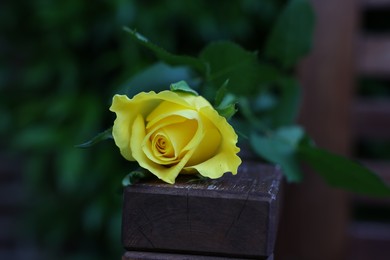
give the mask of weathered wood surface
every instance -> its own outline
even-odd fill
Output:
[[[281,180],[281,174],[275,167],[262,165],[251,161],[240,166],[238,175],[234,176],[227,174],[219,179],[200,182],[188,182],[193,177],[183,176],[178,179],[175,185],[166,184],[156,180],[127,187],[124,192],[124,201],[122,231],[122,241],[126,250],[133,251],[163,252],[202,255],[261,258],[273,254],[278,218],[278,209]]]

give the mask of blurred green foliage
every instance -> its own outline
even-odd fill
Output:
[[[0,3],[1,30],[0,51],[0,148],[19,159],[24,168],[24,176],[30,192],[28,204],[28,228],[30,237],[49,255],[49,259],[118,259],[122,251],[120,240],[121,202],[121,180],[129,171],[126,161],[117,153],[113,142],[106,142],[87,152],[75,149],[74,145],[111,126],[114,116],[108,109],[112,95],[130,78],[155,60],[145,49],[131,41],[129,35],[123,32],[122,26],[135,28],[168,50],[180,54],[195,54],[211,40],[230,39],[251,50],[261,49],[264,44],[264,39],[285,1],[281,0],[207,1],[156,1],[97,0],[92,2],[75,0],[61,1],[37,0],[33,1],[9,1]]]
[[[390,188],[373,172],[358,163],[341,156],[329,152],[317,147],[301,126],[295,124],[300,102],[300,86],[293,69],[300,59],[308,53],[311,45],[314,26],[314,12],[307,0],[290,0],[282,9],[265,40],[266,44],[256,52],[251,52],[230,41],[214,41],[204,47],[198,56],[177,55],[169,52],[152,42],[144,35],[128,28],[126,30],[134,41],[148,49],[161,61],[166,63],[164,70],[161,69],[162,63],[156,63],[139,74],[137,78],[138,84],[131,81],[121,90],[131,96],[138,92],[151,90],[160,91],[165,89],[170,82],[150,86],[150,78],[157,78],[161,80],[160,76],[165,74],[164,78],[172,78],[173,74],[180,74],[175,81],[186,80],[192,81],[191,86],[212,103],[220,114],[230,118],[236,112],[235,105],[239,106],[238,117],[232,118],[231,122],[239,132],[248,137],[246,140],[241,139],[239,146],[244,142],[248,144],[259,158],[280,166],[288,181],[297,182],[303,180],[303,174],[299,162],[304,162],[310,165],[330,185],[356,192],[379,196],[390,196]],[[188,85],[181,81],[177,85]],[[137,91],[132,87],[137,84]],[[166,65],[175,66],[175,73],[173,68]],[[177,70],[180,65],[181,74]]]

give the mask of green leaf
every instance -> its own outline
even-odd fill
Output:
[[[112,139],[112,128],[110,128],[100,133],[94,137],[90,140],[82,144],[77,145],[74,147],[79,148],[88,148],[100,142],[108,139]]]
[[[276,81],[280,78],[284,76],[280,70],[272,65],[264,62],[259,62],[258,71],[259,76],[258,74],[259,79],[258,80],[260,84],[268,84],[272,83]]]
[[[274,93],[271,92],[273,91],[267,90],[265,91],[263,91],[253,99],[253,111],[256,112],[264,113],[265,112],[269,112],[273,109],[275,109],[278,104],[278,100]]]
[[[164,90],[173,82],[184,80],[194,87],[197,83],[193,78],[194,77],[193,72],[189,67],[183,66],[179,66],[173,67],[161,62],[157,62],[139,73],[131,77],[118,88],[117,90],[113,91],[113,94],[125,94],[130,97],[132,97],[137,94],[141,92],[154,91],[158,92]]]
[[[132,185],[140,181],[140,180],[148,178],[154,176],[150,172],[142,168],[140,168],[138,169],[133,171],[128,174],[124,177],[122,181],[122,185],[125,186]]]
[[[182,92],[190,94],[197,96],[199,94],[189,86],[186,82],[182,80],[182,81],[177,82],[170,85],[170,90],[174,92]]]
[[[257,132],[253,132],[251,136],[251,144],[254,150],[258,155],[271,162],[280,165],[284,174],[286,175],[288,181],[295,182],[301,181],[302,175],[298,161],[296,156],[297,154],[297,149],[300,142],[304,136],[304,132],[303,129],[297,126],[293,126],[287,127],[280,128],[268,136],[259,134]]]
[[[57,155],[55,162],[56,164],[56,171],[57,187],[61,193],[71,193],[76,192],[76,190],[82,187],[82,183],[81,178],[84,176],[83,173],[85,170],[85,164],[87,153],[85,153],[72,147],[67,147],[62,149],[61,153]]]
[[[247,97],[240,97],[238,101],[238,102],[240,109],[241,114],[243,115],[246,120],[246,121],[250,123],[251,128],[255,129],[258,132],[269,135],[271,134],[270,131],[269,127],[265,124],[265,122],[261,120],[254,114],[252,109],[251,108],[250,103]]]
[[[222,85],[229,79],[229,91],[238,95],[248,95],[254,92],[258,84],[259,74],[259,70],[257,56],[255,53],[249,52],[233,42],[223,41],[225,42],[218,42],[212,43],[205,47],[205,49],[201,52],[200,57],[203,61],[209,65],[209,72],[207,79],[212,84],[215,89]]]
[[[250,147],[249,144],[249,138],[251,134],[252,131],[250,123],[248,121],[241,117],[232,117],[229,122],[233,127],[238,136],[239,140],[238,139],[239,145],[240,147],[242,142],[246,144],[246,147]]]
[[[265,55],[269,58],[274,59],[282,65],[286,69],[290,68],[296,64],[298,60],[308,53],[311,48],[315,18],[313,9],[307,0],[290,0],[289,2],[278,18],[265,44]]]
[[[222,102],[227,92],[227,86],[229,82],[229,80],[228,78],[218,90],[216,93],[215,98],[214,104],[215,106],[219,106]]]
[[[59,145],[59,141],[62,137],[61,135],[62,133],[53,129],[53,128],[48,125],[35,125],[18,132],[18,138],[14,138],[12,141],[12,145],[18,149],[36,149],[34,150],[48,149],[48,147],[55,147]]]
[[[170,65],[176,66],[181,65],[189,66],[198,72],[202,74],[206,74],[206,68],[205,63],[201,60],[197,58],[192,57],[183,55],[177,55],[170,53],[164,49],[151,42],[144,36],[134,30],[124,27],[124,30],[129,33],[132,38],[138,43],[146,47],[152,51],[159,59]]]
[[[385,196],[390,196],[390,187],[385,184],[376,174],[358,163],[341,156],[332,153],[308,144],[303,144],[299,149],[299,156],[324,178],[327,183],[333,186],[368,195]]]
[[[280,127],[286,125],[290,125],[294,123],[297,117],[299,111],[299,107],[301,99],[301,90],[299,84],[296,79],[292,78],[280,78],[277,82],[278,89],[279,91],[279,95],[277,103],[275,107],[271,112],[270,115],[272,118],[272,123],[273,127]]]

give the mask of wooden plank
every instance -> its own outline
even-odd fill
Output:
[[[350,118],[350,109],[355,78],[355,53],[356,37],[358,26],[358,4],[356,0],[311,0],[316,14],[316,24],[313,42],[313,48],[310,54],[302,63],[299,69],[299,73],[303,88],[303,98],[300,121],[319,146],[341,154],[350,154],[351,145]],[[284,206],[280,226],[277,249],[275,253],[275,259],[299,259],[334,260],[343,259],[346,240],[346,230],[348,218],[348,199],[345,193],[339,190],[330,188],[318,174],[307,171],[304,182],[299,185],[291,185],[286,188]]]
[[[49,259],[46,257],[48,256],[43,253],[38,251],[34,246],[27,244],[22,244],[24,245],[19,245],[16,247],[10,247],[0,248],[0,259],[8,260],[20,260],[25,259],[32,260],[36,260]]]
[[[164,260],[225,260],[228,258],[224,257],[210,256],[190,255],[176,254],[164,253],[142,252],[130,251],[128,251],[123,255],[122,260],[157,260],[155,259]],[[248,258],[229,258],[227,259],[236,260],[248,260]],[[273,256],[269,256],[271,257],[263,258],[265,260],[273,260]]]
[[[22,179],[22,166],[20,163],[20,158],[11,157],[11,156],[0,153],[0,183],[9,182],[18,182],[20,183]]]
[[[5,183],[0,185],[0,212],[14,213],[19,212],[26,201],[26,193],[22,185],[17,183],[15,184],[12,183],[10,184]]]
[[[127,251],[145,251],[160,252],[237,257],[252,257],[257,258],[272,255],[274,247],[278,218],[279,195],[281,180],[281,173],[273,166],[268,166],[253,162],[247,162],[240,166],[238,175],[225,174],[224,178],[195,183],[188,183],[190,176],[181,176],[173,186],[157,180],[126,187],[124,194],[124,199],[122,231],[122,242]]]
[[[15,226],[16,219],[15,221],[15,216],[0,216],[0,231],[1,229],[0,236],[0,248],[4,247],[4,245],[14,242],[15,242],[16,238],[15,240],[16,235],[14,231],[15,231],[16,225]]]
[[[383,139],[390,138],[390,100],[381,100],[359,99],[353,107],[353,117],[352,121],[353,125],[354,135],[359,138],[366,138]]]
[[[362,7],[371,8],[377,8],[390,7],[390,1],[388,0],[360,0],[360,3]]]
[[[363,222],[353,221],[355,222],[351,222],[349,229],[349,234],[356,238],[374,240],[384,240],[390,242],[390,223],[367,222]]]
[[[361,160],[361,162],[376,173],[389,185],[390,185],[390,162],[388,161],[368,160]]]
[[[390,35],[363,35],[358,41],[358,53],[357,60],[358,72],[363,75],[370,76],[377,76],[384,77],[388,78],[390,74]]]
[[[390,225],[385,223],[354,222],[349,227],[349,239],[347,260],[364,260],[369,259],[382,260],[386,260],[390,259],[390,249],[389,245],[390,241]]]

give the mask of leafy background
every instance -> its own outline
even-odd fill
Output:
[[[12,1],[0,3],[1,30],[4,37],[0,40],[1,61],[0,66],[0,146],[2,153],[10,156],[22,166],[24,179],[28,192],[27,215],[21,224],[20,233],[42,250],[49,260],[59,256],[63,259],[119,259],[122,251],[120,240],[121,200],[121,180],[129,171],[127,162],[119,156],[113,142],[104,142],[87,151],[75,149],[74,145],[111,126],[115,116],[108,111],[112,95],[119,92],[139,91],[135,86],[142,88],[164,86],[179,78],[188,77],[196,84],[193,73],[184,67],[172,68],[160,63],[154,55],[122,29],[123,25],[135,29],[172,53],[199,56],[211,60],[217,43],[202,50],[209,42],[229,39],[241,45],[250,52],[244,54],[250,59],[253,51],[260,50],[259,56],[266,62],[259,64],[265,76],[255,79],[265,83],[276,80],[278,89],[263,87],[262,94],[254,104],[260,114],[267,110],[262,119],[275,130],[274,136],[286,137],[296,145],[303,137],[302,129],[294,127],[286,130],[277,128],[293,122],[299,102],[299,86],[294,77],[294,64],[310,49],[310,35],[306,34],[313,24],[310,10],[302,11],[306,6],[304,0],[281,0],[207,1],[130,1],[122,0],[85,2],[73,0],[63,1],[38,0],[34,1]],[[291,149],[282,145],[279,150],[287,167],[291,167]],[[323,158],[326,152],[319,150],[312,152],[303,149],[300,153],[312,158]],[[253,139],[259,144],[266,142],[273,144],[273,138],[266,138],[262,135],[254,135]],[[265,153],[264,157],[271,161],[281,159],[280,154]],[[279,99],[283,99],[284,107],[275,107],[275,90]],[[218,49],[233,53],[236,45],[227,45]],[[214,85],[222,85],[226,79],[210,79]],[[259,89],[250,89],[250,80],[247,88],[240,88],[249,94]],[[241,102],[241,110],[245,112],[245,102]],[[281,42],[290,43],[287,48]],[[289,25],[299,30],[290,30]],[[206,95],[215,96],[215,91]],[[315,164],[321,170],[323,165]],[[295,5],[285,5],[294,1]]]

